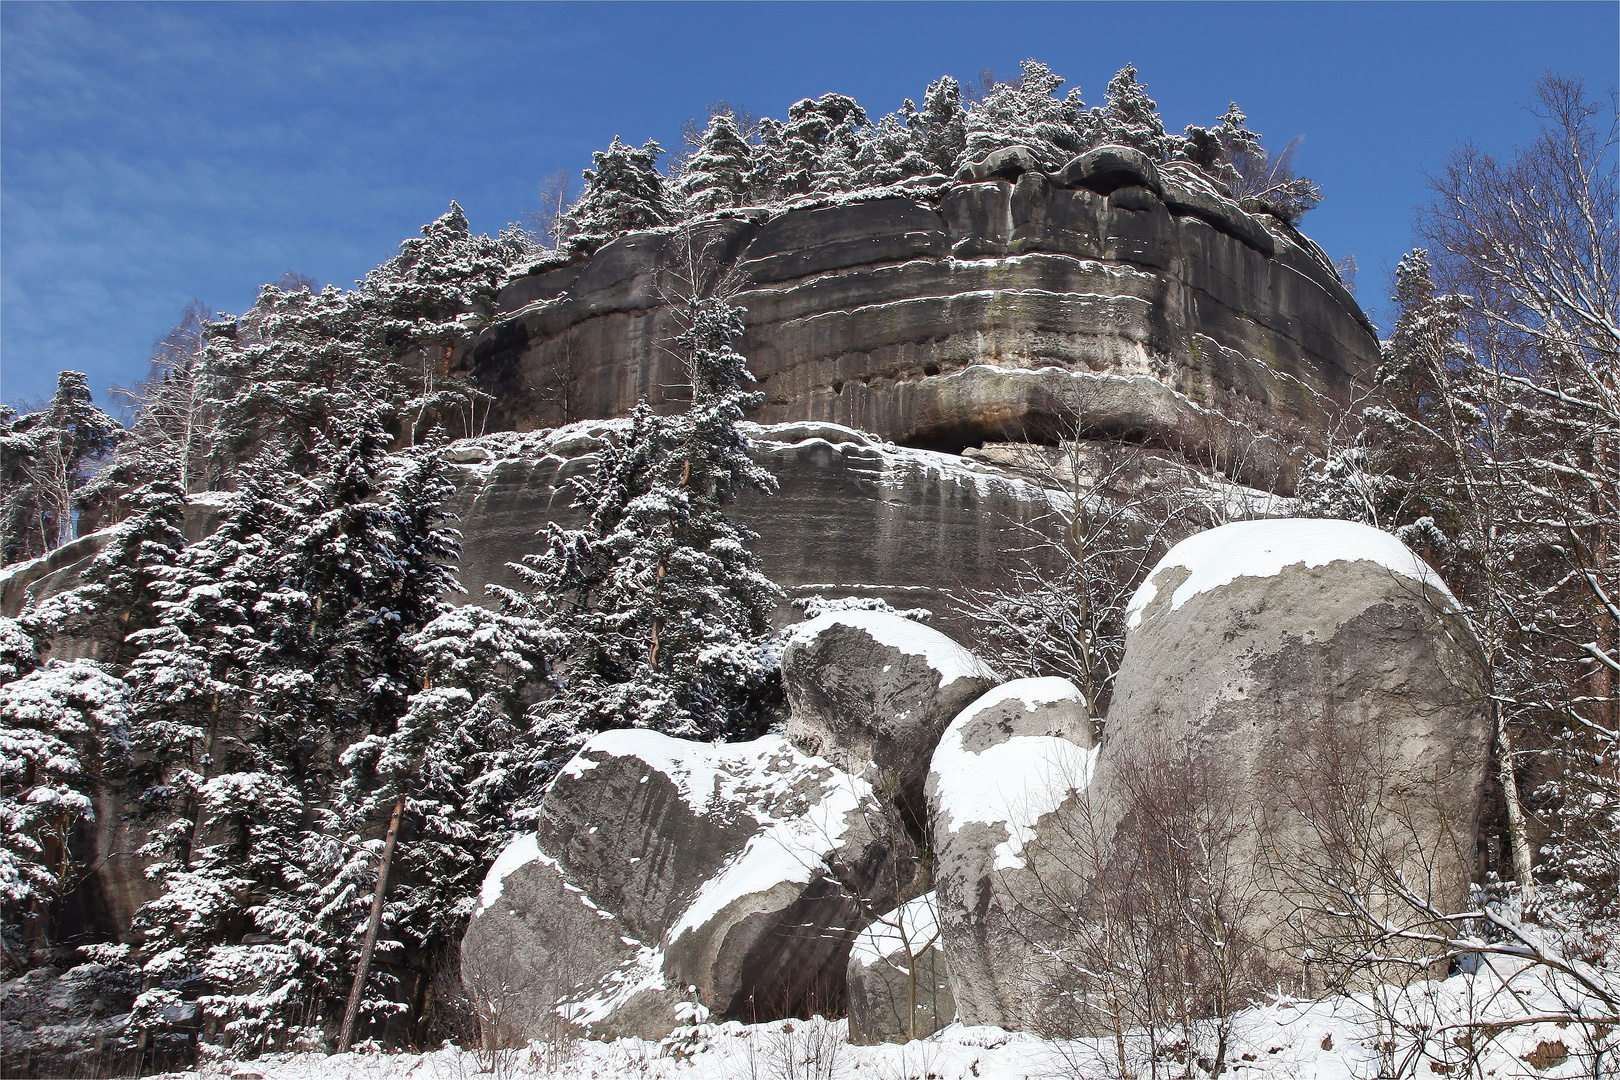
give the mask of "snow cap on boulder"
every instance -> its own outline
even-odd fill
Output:
[[[844,610],[827,612],[787,630],[781,670],[790,708],[787,735],[803,752],[820,755],[849,772],[865,776],[911,817],[920,820],[927,763],[941,732],[958,710],[1001,679],[985,662],[941,632],[890,612]]]
[[[1031,847],[1067,839],[1056,816],[1074,810],[1085,800],[1097,754],[1095,730],[1081,690],[1063,678],[1018,679],[989,690],[962,710],[945,730],[933,755],[927,783],[941,942],[949,966],[953,996],[961,1022],[1040,1031],[1044,1007],[1041,950],[1036,939],[1042,927],[1062,924],[1046,910],[1053,893],[1030,868]]]
[[[1179,609],[1195,596],[1227,586],[1240,578],[1270,578],[1295,565],[1308,569],[1339,562],[1371,562],[1448,602],[1456,610],[1456,600],[1432,568],[1391,534],[1360,523],[1327,519],[1274,519],[1231,523],[1194,535],[1174,546],[1153,569],[1126,605],[1127,627],[1134,630],[1144,618]],[[1167,606],[1160,595],[1163,589],[1171,589]]]
[[[551,1011],[600,1034],[659,1038],[672,1028],[675,1007],[695,985],[704,1004],[721,1017],[792,1015],[842,987],[850,939],[865,921],[850,888],[872,903],[891,903],[914,871],[913,845],[865,781],[797,751],[780,736],[720,745],[676,739],[646,730],[621,730],[596,735],[560,772],[543,800],[537,832],[514,839],[492,865],[463,944],[463,978],[475,997],[483,988],[504,994],[503,1045],[537,1034]]]

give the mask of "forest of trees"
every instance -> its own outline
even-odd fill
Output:
[[[753,403],[737,311],[715,290],[676,289],[692,403],[674,416],[640,407],[617,424],[572,493],[585,523],[540,534],[511,587],[460,598],[445,445],[483,432],[489,400],[456,366],[457,351],[493,319],[497,290],[538,262],[581,258],[629,230],[680,226],[704,215],[903,185],[940,185],[964,163],[1021,144],[1052,168],[1104,142],[1199,165],[1248,206],[1294,223],[1321,193],[1266,150],[1235,103],[1215,125],[1169,134],[1130,66],[1091,109],[1042,63],[1026,61],[1018,78],[969,95],[949,76],[877,122],[843,94],[800,101],[782,121],[719,108],[674,170],[659,172],[657,143],[598,151],[577,201],[555,186],[540,230],[476,236],[456,205],[350,290],[269,284],[245,315],[212,317],[197,307],[159,346],[127,429],[95,404],[84,375],[67,370],[43,407],[0,417],[0,563],[40,557],[92,531],[103,534],[74,585],[0,622],[0,937],[10,969],[90,960],[139,989],[129,1046],[154,1061],[186,1057],[202,1038],[242,1056],[270,1048],[329,1048],[362,1032],[417,1046],[455,1034],[452,1004],[436,996],[493,853],[531,818],[548,776],[591,731],[637,725],[692,738],[749,738],[773,722],[778,686],[767,618],[780,596],[725,506],[742,489],[772,490],[737,424]],[[1538,85],[1542,137],[1505,162],[1465,147],[1434,180],[1434,199],[1419,225],[1428,245],[1401,261],[1394,292],[1398,317],[1378,371],[1302,484],[1299,513],[1361,520],[1394,532],[1438,568],[1469,608],[1493,668],[1504,803],[1496,897],[1596,962],[1620,963],[1620,562],[1620,253],[1617,249],[1614,104],[1551,76]],[[1084,552],[1048,586],[1086,606],[1080,630],[1027,651],[1029,674],[1082,675],[1104,693],[1123,636],[1116,608],[1152,559],[1113,549],[1105,560]],[[154,894],[126,928],[77,925],[88,849],[106,791],[130,808]]]

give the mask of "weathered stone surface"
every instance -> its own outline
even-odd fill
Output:
[[[687,742],[644,731],[619,731],[597,736],[564,768],[545,797],[537,832],[515,841],[493,866],[462,945],[463,979],[475,995],[500,996],[501,1040],[508,1043],[539,1031],[554,1008],[599,1034],[659,1037],[674,1027],[674,1007],[693,985],[719,1018],[790,1016],[841,1005],[849,945],[866,919],[847,889],[857,888],[880,908],[908,883],[916,865],[911,843],[863,781],[799,752],[779,736],[729,746]]]
[[[802,752],[823,756],[852,773],[866,777],[914,821],[923,820],[923,791],[929,759],[942,731],[962,707],[1000,680],[982,660],[937,630],[891,613],[871,611],[832,611],[791,628],[781,658],[782,679],[790,707],[787,735]]]
[[[1313,869],[1336,856],[1309,821],[1329,822],[1346,812],[1380,854],[1441,911],[1460,911],[1469,901],[1491,737],[1486,672],[1477,642],[1451,596],[1425,563],[1389,535],[1357,523],[1281,520],[1231,524],[1193,537],[1169,551],[1130,603],[1129,633],[1093,783],[1117,843],[1127,843],[1133,808],[1126,773],[1170,762],[1194,762],[1189,798],[1218,799],[1222,819],[1243,823],[1219,857],[1236,875],[1237,936],[1267,970],[1298,983],[1303,935],[1334,932],[1312,919],[1325,887]],[[1368,896],[1383,894],[1389,882],[1368,881]]]
[[[955,179],[959,182],[972,182],[995,178],[1012,180],[1027,172],[1042,172],[1043,168],[1037,154],[1027,146],[1015,145],[992,152],[981,161],[965,164],[958,172]]]
[[[94,963],[70,968],[39,967],[0,985],[0,1073],[7,1077],[64,1077],[117,1075],[137,1065],[134,1049],[121,1043],[131,1007],[140,988],[138,974],[132,970],[119,971]]]
[[[850,1042],[861,1044],[924,1038],[952,1022],[956,1011],[938,938],[938,920],[934,894],[930,891],[883,915],[858,936],[850,955],[847,978]]]
[[[1311,446],[1325,402],[1342,401],[1376,361],[1377,343],[1370,325],[1316,245],[1272,218],[1249,216],[1193,170],[1156,166],[1125,148],[1101,148],[1077,162],[1073,179],[1014,169],[946,187],[926,202],[900,198],[780,213],[761,225],[740,219],[708,226],[703,242],[743,283],[734,301],[746,310],[742,350],[766,395],[754,418],[764,422],[818,420],[869,430],[902,443],[957,449],[1028,426],[1035,417],[1020,374],[1050,369],[1151,381],[1182,402],[1169,429],[1141,432],[1132,417],[1097,409],[1085,417],[1095,431],[1139,434],[1202,459],[1234,419],[1293,446]],[[576,418],[620,415],[644,395],[658,408],[680,408],[684,379],[664,347],[679,331],[656,286],[685,257],[682,237],[665,231],[630,235],[605,247],[580,269],[553,270],[509,285],[502,303],[511,313],[474,343],[465,361],[498,397],[494,422],[523,428]],[[940,381],[980,365],[1006,372],[1012,397],[987,409]]]
[[[1147,155],[1132,147],[1117,145],[1103,145],[1075,158],[1065,165],[1058,175],[1059,181],[1068,187],[1084,187],[1106,194],[1125,186],[1142,186],[1152,190],[1155,195],[1162,197],[1164,193],[1157,167]]]
[[[1047,511],[1046,496],[1038,486],[1006,469],[945,454],[899,448],[838,425],[807,422],[754,429],[755,458],[778,477],[779,489],[771,496],[747,491],[730,507],[735,519],[761,536],[754,546],[764,571],[793,597],[821,594],[869,596],[886,600],[898,608],[925,607],[946,616],[954,609],[947,590],[991,578],[1002,563],[1010,531]],[[487,448],[488,457],[460,468],[454,506],[464,536],[460,572],[470,600],[482,598],[486,583],[519,584],[506,565],[537,549],[547,520],[575,527],[580,519],[570,507],[567,484],[608,428],[583,422],[550,434],[506,435],[456,445],[469,457],[473,446]],[[785,603],[779,615],[783,623],[797,617]]]
[[[1058,814],[1083,801],[1095,756],[1095,730],[1079,689],[1065,679],[1017,679],[995,688],[962,710],[947,728],[932,758],[927,786],[935,858],[934,873],[941,939],[960,1021],[1031,1031],[1048,1031],[1054,991],[1060,985],[1037,946],[1064,919],[1051,907],[1064,885],[1049,873],[1038,874],[1029,868],[1028,846],[1051,841],[1040,834],[1052,828]]]

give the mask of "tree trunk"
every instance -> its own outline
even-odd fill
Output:
[[[1503,789],[1507,815],[1514,877],[1526,902],[1534,898],[1535,886],[1532,870],[1532,857],[1521,800],[1512,762],[1512,738],[1501,708],[1495,705],[1498,766],[1498,779]]]
[[[368,925],[339,1037],[337,1052],[346,1052],[351,1044],[370,964],[380,927],[386,887],[404,805],[404,795],[402,792],[394,804],[387,831],[384,849],[381,857]]]

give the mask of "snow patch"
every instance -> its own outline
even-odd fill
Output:
[[[853,815],[865,801],[873,800],[873,790],[865,780],[831,769],[821,799],[797,816],[775,822],[748,840],[744,848],[721,871],[704,883],[685,912],[665,936],[672,943],[688,932],[701,929],[731,905],[750,896],[762,894],[783,883],[808,884],[823,868],[823,853],[836,849],[842,842]]]
[[[973,720],[990,706],[1011,700],[1022,700],[1030,712],[1042,703],[1079,699],[1079,692],[1065,679],[1049,678],[1022,680],[993,689],[965,708],[949,725],[936,748],[930,767],[930,794],[936,808],[936,825],[943,822],[953,834],[970,822],[1002,826],[1007,837],[994,850],[993,870],[1024,868],[1022,852],[1040,819],[1089,786],[1098,753],[1059,736],[1015,736],[975,754],[964,747],[964,733]]]
[[[536,834],[530,833],[516,837],[504,848],[494,862],[486,876],[482,885],[479,905],[475,914],[480,914],[498,902],[503,891],[505,879],[520,868],[536,862],[556,867],[557,861],[540,851]]]
[[[878,919],[857,937],[851,951],[851,957],[865,967],[871,967],[892,957],[904,957],[908,944],[914,956],[933,944],[938,944],[938,914],[935,891],[931,891],[911,900]]]
[[[768,735],[749,742],[722,744],[696,743],[644,729],[622,729],[595,735],[559,773],[559,777],[578,778],[608,757],[634,757],[673,783],[694,814],[702,814],[718,803],[758,803],[757,810],[766,812],[780,797],[788,795],[803,772],[788,766],[794,758],[832,767],[819,759],[804,759],[782,735]]]
[[[1134,593],[1126,608],[1128,630],[1139,626],[1143,611],[1158,597],[1158,576],[1170,568],[1187,568],[1189,576],[1172,594],[1169,607],[1172,612],[1197,595],[1227,586],[1240,577],[1272,577],[1291,565],[1303,564],[1307,569],[1337,562],[1369,561],[1441,594],[1457,609],[1458,602],[1431,567],[1392,535],[1363,524],[1328,519],[1277,519],[1231,523],[1190,537],[1171,549]]]
[[[880,644],[910,655],[921,656],[927,665],[940,674],[941,689],[963,678],[999,679],[998,675],[974,654],[938,631],[887,612],[846,610],[828,612],[789,628],[785,634],[786,642],[808,642],[837,624],[862,630]]]

